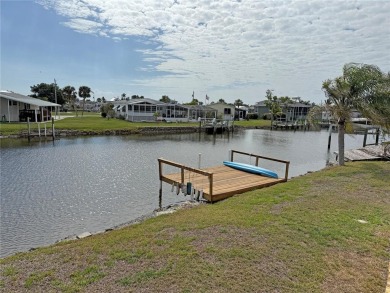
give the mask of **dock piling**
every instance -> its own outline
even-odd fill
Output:
[[[328,151],[330,149],[331,141],[332,126],[332,124],[329,124],[329,129],[328,136],[329,134],[328,139]]]
[[[28,141],[30,141],[31,135],[30,121],[30,117],[27,117],[28,131]]]
[[[162,208],[162,180],[160,180],[159,196],[159,207],[161,211]]]
[[[53,142],[55,139],[55,130],[54,123],[54,119],[52,116],[52,134]]]

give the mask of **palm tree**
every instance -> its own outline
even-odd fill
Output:
[[[373,65],[350,63],[343,66],[343,75],[336,78],[324,81],[322,87],[328,100],[324,106],[317,106],[312,109],[309,116],[310,120],[314,121],[314,116],[323,111],[328,111],[338,123],[338,157],[339,165],[344,165],[344,151],[345,147],[344,143],[345,127],[346,122],[350,121],[352,111],[357,110],[377,124],[389,129],[390,120],[390,81],[389,74],[382,73],[378,67]]]
[[[78,93],[79,97],[81,97],[83,98],[83,102],[82,117],[85,109],[85,102],[86,98],[91,96],[90,93],[91,93],[91,89],[87,86],[80,86],[79,89]]]
[[[78,116],[77,112],[77,108],[75,106],[76,95],[76,91],[74,87],[69,85],[67,86],[65,86],[62,90],[64,96],[69,105],[73,108],[72,109],[76,111],[76,116]]]

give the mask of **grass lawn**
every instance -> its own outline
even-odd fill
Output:
[[[81,240],[66,242],[0,260],[0,291],[11,292],[228,292],[385,292],[390,255],[389,247],[390,227],[390,162],[366,162],[362,163],[347,163],[345,167],[335,167],[295,178],[286,183],[250,192],[210,205],[200,205],[194,208],[180,210],[173,214],[156,217],[135,225],[97,235]]]
[[[196,123],[173,123],[151,122],[132,122],[116,119],[109,119],[103,118],[96,113],[85,112],[83,118],[79,112],[79,117],[69,117],[76,113],[69,113],[61,113],[61,117],[68,117],[63,119],[55,121],[55,129],[62,130],[71,130],[86,131],[103,132],[107,130],[133,130],[146,127],[185,127],[192,126],[196,127],[200,124]],[[0,135],[6,136],[7,135],[17,135],[22,132],[26,132],[28,128],[26,123],[8,123],[4,122],[0,124]],[[270,120],[251,120],[249,121],[234,121],[235,125],[252,128],[270,126]],[[31,123],[31,132],[38,129],[37,123]],[[51,120],[45,124],[48,129],[51,128]],[[41,129],[43,129],[45,125],[41,124]]]

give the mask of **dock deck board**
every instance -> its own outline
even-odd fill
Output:
[[[357,149],[348,150],[344,151],[344,157],[346,161],[362,161],[377,160],[386,159],[385,149],[384,146],[378,145],[370,145]],[[334,152],[337,157],[338,153],[339,152]]]
[[[277,179],[259,175],[253,174],[238,170],[223,165],[221,166],[200,169],[203,171],[213,173],[213,187],[212,197],[210,196],[209,183],[208,178],[202,175],[186,171],[184,177],[186,182],[191,182],[195,189],[203,189],[203,197],[209,201],[216,201],[238,194],[248,191],[265,187],[286,181],[285,178]],[[181,173],[173,173],[164,175],[163,175],[161,179],[170,184],[177,184],[181,182]]]

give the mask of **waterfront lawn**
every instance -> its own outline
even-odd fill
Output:
[[[200,125],[196,122],[192,123],[184,123],[148,122],[130,122],[118,119],[108,119],[94,113],[85,112],[82,118],[80,112],[78,117],[69,117],[70,113],[61,116],[66,118],[55,121],[55,129],[60,130],[65,130],[88,131],[100,133],[109,130],[135,130],[147,127],[196,127]],[[6,136],[9,135],[18,135],[22,133],[26,133],[28,128],[27,123],[4,123],[0,123],[0,135]],[[260,127],[265,127],[270,126],[270,120],[250,120],[248,121],[235,121],[234,124],[239,126],[251,128]],[[31,131],[37,131],[38,127],[37,123],[30,123]],[[47,129],[51,129],[52,122],[49,120],[46,124]],[[40,125],[42,131],[44,128],[44,124]]]
[[[246,193],[214,204],[203,205],[150,219],[138,224],[75,241],[66,242],[0,260],[0,288],[6,292],[223,292],[384,292],[388,275],[390,224],[390,162],[366,162],[362,163],[347,163],[345,167],[335,167],[295,178],[286,183]]]
[[[257,119],[255,120],[250,120],[234,121],[234,125],[240,126],[248,128],[257,128],[255,127],[262,128],[270,128],[271,124],[271,120]]]

